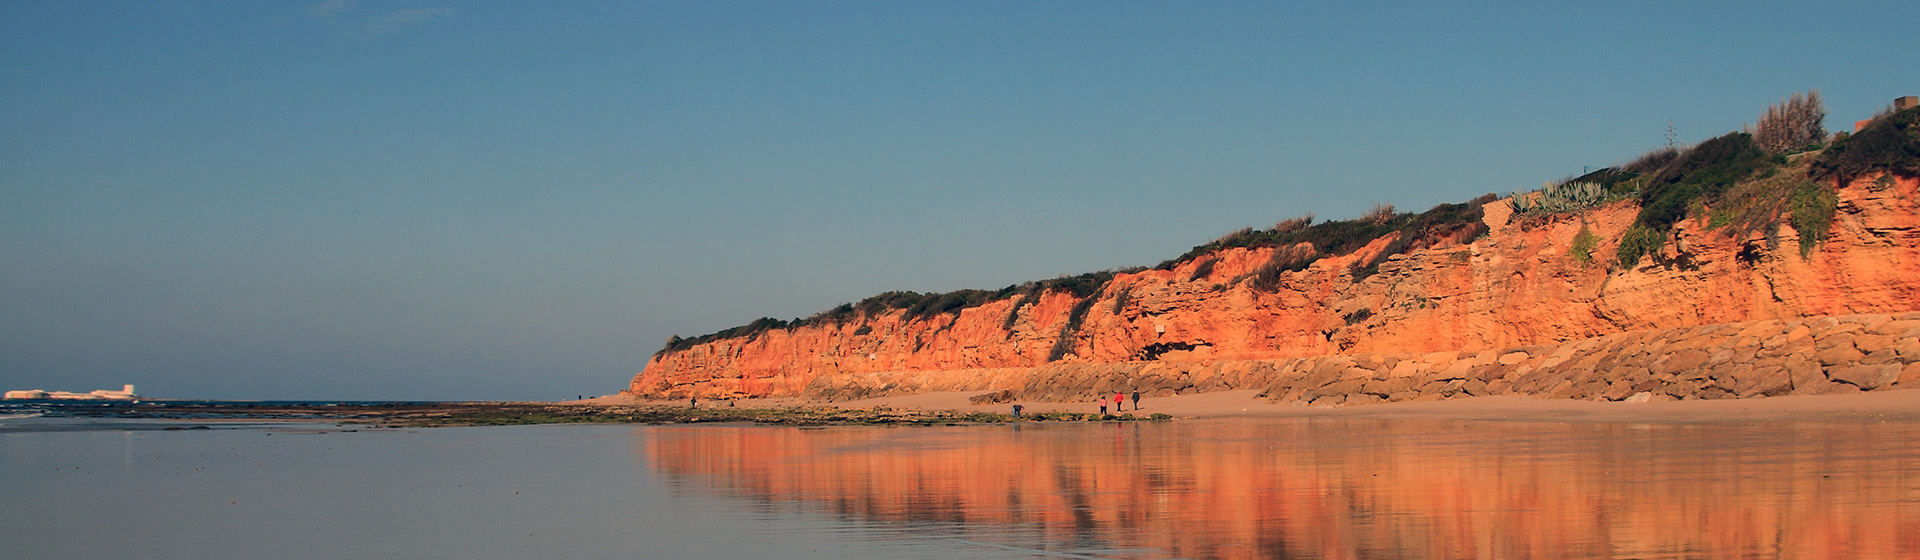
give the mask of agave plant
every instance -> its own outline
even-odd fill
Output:
[[[1544,183],[1541,189],[1522,193],[1517,191],[1512,197],[1515,212],[1544,214],[1574,211],[1594,206],[1606,202],[1608,193],[1602,185],[1589,182],[1570,182],[1562,184],[1549,183]]]

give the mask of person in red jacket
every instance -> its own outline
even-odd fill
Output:
[[[1114,410],[1117,412],[1123,410],[1124,396],[1122,392],[1116,391],[1114,399]]]

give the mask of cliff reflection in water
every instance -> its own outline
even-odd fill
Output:
[[[1651,424],[1422,421],[1353,419],[1268,419],[1086,425],[1036,425],[935,428],[661,428],[638,450],[655,469],[681,483],[767,502],[797,502],[865,521],[923,524],[996,545],[1052,550],[1097,550],[1112,556],[1360,558],[1417,557],[1597,558],[1907,558],[1920,557],[1920,452],[1914,423]]]

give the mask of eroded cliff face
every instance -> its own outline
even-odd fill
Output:
[[[1804,259],[1799,255],[1799,232],[1784,224],[1771,237],[1762,231],[1737,238],[1694,221],[1683,223],[1659,259],[1644,259],[1635,269],[1610,271],[1605,264],[1639,209],[1629,200],[1579,214],[1513,223],[1503,200],[1486,205],[1489,234],[1469,243],[1449,243],[1390,257],[1373,273],[1355,282],[1349,267],[1380,252],[1393,238],[1385,237],[1352,254],[1321,259],[1305,270],[1283,273],[1277,291],[1261,291],[1245,281],[1279,249],[1228,249],[1171,269],[1119,274],[1099,292],[1077,330],[1062,331],[1079,299],[1065,292],[1048,292],[1034,300],[1008,299],[928,318],[906,320],[904,310],[837,324],[819,324],[715,341],[655,356],[624,393],[662,398],[800,395],[897,372],[941,372],[956,388],[972,386],[967,376],[992,374],[990,370],[1085,363],[1269,360],[1337,354],[1409,354],[1537,346],[1632,331],[1832,315],[1906,312],[1920,308],[1920,180],[1905,177],[1888,183],[1862,179],[1838,189],[1840,204],[1825,243]],[[1570,249],[1583,226],[1600,239],[1586,263]],[[1066,331],[1071,351],[1057,361],[1047,359]]]

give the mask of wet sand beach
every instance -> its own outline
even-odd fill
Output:
[[[1842,395],[1792,396],[1751,399],[1701,400],[1633,403],[1584,401],[1507,396],[1461,398],[1443,401],[1394,403],[1318,408],[1273,403],[1256,397],[1258,391],[1244,390],[1144,398],[1136,412],[1130,399],[1124,412],[1139,415],[1161,413],[1180,419],[1255,417],[1352,417],[1405,419],[1603,421],[1636,422],[1757,421],[1794,420],[1827,421],[1887,420],[1920,421],[1920,391],[1901,390]],[[968,400],[979,392],[938,392],[833,402],[791,398],[738,399],[731,404],[743,408],[833,407],[850,410],[884,407],[898,410],[1009,413],[1013,404],[1021,404],[1029,414],[1055,411],[1090,414],[1099,412],[1098,402],[1070,403],[1021,402],[986,405],[973,405]],[[636,399],[621,395],[609,395],[568,404],[687,406],[687,402]],[[702,406],[728,407],[728,401],[703,401]]]

